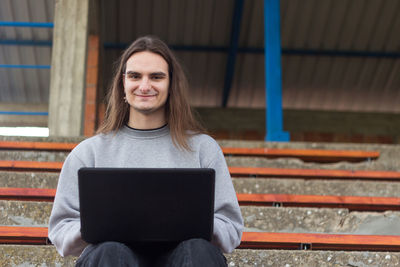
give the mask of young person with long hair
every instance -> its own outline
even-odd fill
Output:
[[[135,40],[124,52],[119,60],[108,96],[108,103],[105,118],[96,135],[80,143],[68,156],[64,163],[60,176],[53,208],[49,224],[49,237],[62,256],[72,255],[79,256],[76,266],[151,266],[155,265],[166,266],[226,266],[226,261],[222,253],[230,253],[240,244],[243,227],[243,221],[227,166],[222,152],[216,141],[204,133],[203,129],[197,122],[192,114],[187,95],[188,84],[182,68],[168,46],[156,37],[146,36]],[[213,168],[216,174],[215,189],[214,231],[212,241],[197,239],[186,240],[176,246],[161,250],[150,248],[133,248],[117,242],[106,242],[98,244],[88,244],[82,240],[80,232],[80,219],[77,178],[77,172],[81,167],[178,168]]]

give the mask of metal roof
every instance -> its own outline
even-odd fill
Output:
[[[0,64],[15,65],[50,65],[51,57],[51,47],[47,45],[34,46],[28,45],[23,45],[3,44],[7,41],[43,41],[47,42],[52,40],[52,29],[46,28],[12,27],[0,27],[0,43],[3,42],[0,46]],[[49,96],[49,89],[50,69],[16,68],[0,68],[0,102],[27,103],[47,103]],[[54,2],[51,0],[39,0],[35,1],[23,0],[2,0],[0,3],[0,21],[48,22],[52,22],[54,15]]]
[[[350,110],[355,111],[400,112],[400,15],[400,0],[281,0],[281,19],[283,107],[297,109]],[[191,85],[191,101],[196,106],[221,106],[228,53],[230,42],[235,0],[121,0],[111,1],[101,0],[103,40],[106,46],[104,53],[103,85],[108,85],[112,72],[112,64],[121,53],[120,49],[110,48],[114,44],[126,44],[143,35],[150,34],[157,35],[176,49],[176,53],[187,71]],[[263,0],[248,0],[244,2],[239,39],[239,48],[227,107],[265,107],[264,68]],[[49,69],[8,69],[0,68],[0,102],[48,103]],[[0,21],[28,21],[53,22],[54,0],[1,0],[0,5]],[[0,45],[0,64],[31,64],[50,65],[51,50],[49,46],[24,46]],[[52,41],[52,30],[44,28],[22,28],[0,27],[0,40],[19,40]]]

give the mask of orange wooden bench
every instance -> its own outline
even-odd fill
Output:
[[[56,189],[31,188],[20,188],[4,187],[0,187],[0,199],[3,200],[9,200],[32,201],[41,201],[50,202],[54,201],[54,198],[56,193]]]
[[[267,206],[300,207],[336,208],[345,208],[351,211],[375,211],[396,210],[400,210],[400,198],[394,197],[376,197],[354,196],[343,196],[321,195],[304,195],[282,194],[237,194],[240,205]]]
[[[390,171],[369,171],[359,170],[355,171],[351,170],[321,169],[298,169],[276,168],[254,167],[229,167],[230,174],[234,177],[244,177],[248,176],[253,177],[265,177],[288,178],[315,179],[325,178],[342,179],[355,179],[378,180],[396,181],[400,181],[400,172]]]
[[[400,236],[378,235],[356,235],[334,234],[319,234],[297,233],[281,233],[259,232],[243,232],[242,241],[239,248],[244,249],[299,249],[322,250],[347,250],[358,251],[362,250],[375,251],[400,251]],[[31,227],[9,226],[0,226],[0,244],[27,244],[44,245],[49,244],[48,235],[48,229],[45,227]]]
[[[390,235],[359,235],[337,234],[286,233],[253,232],[243,232],[242,241],[239,248],[254,249],[299,249],[322,250],[329,250],[374,251],[400,251],[400,236]]]
[[[299,158],[305,161],[322,162],[328,163],[331,162],[347,161],[352,162],[358,162],[377,159],[380,155],[378,151],[334,150],[310,149],[294,149],[272,148],[243,148],[223,147],[222,150],[225,155],[244,156],[254,156],[272,158],[288,157]],[[78,144],[74,143],[48,142],[37,142],[15,141],[0,141],[0,149],[17,150],[33,150],[56,151],[62,151],[67,152],[73,149]]]
[[[400,198],[392,197],[374,197],[352,196],[333,196],[311,195],[272,194],[237,194],[239,205],[267,206],[300,207],[316,207],[339,208],[346,208],[353,211],[375,211],[396,210],[400,210]],[[54,200],[56,189],[21,188],[4,188],[0,188],[0,199],[7,200],[38,201],[44,201],[51,202]]]
[[[297,169],[275,168],[253,167],[229,167],[230,174],[234,177],[264,177],[287,178],[314,179],[359,179],[371,180],[390,181],[400,181],[400,172],[390,171],[365,171],[339,170],[317,169]],[[15,171],[39,171],[58,172],[62,169],[63,162],[49,162],[0,160],[0,170]]]
[[[0,170],[15,171],[43,171],[54,172],[58,172],[62,169],[63,162],[50,162],[28,161],[24,161],[4,160],[0,160]]]
[[[67,152],[72,150],[77,144],[78,143],[72,143],[50,142],[37,142],[15,141],[0,141],[0,149],[15,150],[34,150],[55,151],[63,151]]]
[[[330,163],[342,161],[359,162],[369,160],[373,160],[377,159],[380,155],[380,153],[376,151],[335,150],[309,149],[294,149],[272,148],[243,148],[223,147],[222,150],[225,155],[246,156],[260,156],[270,158],[285,158],[289,157],[294,158],[299,158],[307,162],[319,162]]]
[[[9,226],[0,226],[0,244],[13,244],[36,245],[45,245],[49,243],[47,238],[48,234],[48,230],[47,227],[31,227]]]

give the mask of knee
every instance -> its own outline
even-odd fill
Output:
[[[204,239],[198,238],[194,238],[192,239],[186,240],[180,243],[179,246],[184,247],[191,250],[197,250],[206,248],[210,247],[213,248],[214,246],[209,242]]]
[[[94,245],[90,253],[93,254],[106,254],[110,255],[123,254],[128,254],[132,253],[132,252],[129,247],[121,243],[112,241],[109,241],[105,242]]]
[[[83,253],[79,258],[76,266],[120,266],[124,263],[136,263],[138,260],[130,248],[123,244],[118,242],[113,242],[109,241],[93,245],[83,252]],[[126,266],[132,266],[127,264]]]
[[[99,251],[115,252],[115,251],[130,252],[130,249],[125,244],[113,241],[106,241],[108,242],[104,242],[94,245],[94,250]]]
[[[226,266],[226,260],[219,248],[207,241],[203,239],[190,239],[180,243],[174,251],[174,257],[170,260],[176,264],[172,266],[187,266],[184,264],[180,265],[180,263],[184,262],[188,263],[189,262],[192,264],[189,266]]]

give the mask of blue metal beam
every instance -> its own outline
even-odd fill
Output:
[[[289,141],[290,137],[289,133],[283,131],[282,93],[281,61],[281,51],[280,28],[280,5],[279,0],[264,0],[264,26],[265,48],[265,81],[266,87],[266,134],[265,141]]]
[[[25,115],[42,116],[48,116],[48,112],[37,112],[21,111],[0,111],[0,115]]]
[[[48,41],[44,40],[40,41],[28,40],[0,40],[0,45],[12,45],[31,46],[52,46],[52,41]]]
[[[14,68],[31,69],[49,69],[52,67],[49,65],[16,65],[4,64],[0,64],[0,68]]]
[[[348,57],[360,57],[383,58],[391,58],[393,59],[400,58],[400,52],[373,51],[362,51],[340,50],[322,50],[302,49],[282,49],[282,53],[285,55],[298,55],[315,56]]]
[[[53,28],[54,26],[54,24],[53,23],[41,22],[20,22],[4,21],[0,21],[0,26],[9,27],[30,27],[49,28]]]
[[[326,50],[304,49],[288,49],[282,48],[281,52],[283,55],[316,56],[346,57],[360,57],[383,58],[388,58],[395,59],[400,58],[400,52],[371,51],[334,50]],[[169,45],[173,50],[180,51],[205,52],[216,52],[229,53],[229,47],[221,46],[196,46],[174,45]],[[52,46],[52,40],[41,40],[37,41],[31,40],[0,40],[0,45],[11,45],[34,46]],[[265,54],[265,48],[251,47],[238,47],[236,52],[240,53]],[[124,49],[128,47],[129,43],[104,43],[104,49]]]
[[[226,68],[224,82],[222,101],[222,106],[226,108],[228,100],[232,84],[235,68],[236,56],[237,56],[239,41],[240,30],[243,11],[244,0],[235,0],[234,11],[232,22],[231,34],[229,50],[228,55]]]
[[[282,48],[281,53],[284,55],[298,55],[321,56],[344,57],[361,57],[384,58],[391,58],[393,59],[400,58],[400,52],[371,51],[363,51],[341,50],[330,50],[296,49],[288,49]],[[179,51],[206,52],[216,52],[229,53],[229,47],[221,46],[196,46],[174,45],[170,45],[171,49]],[[238,47],[236,52],[240,53],[265,54],[265,48],[251,47]],[[104,43],[104,49],[124,49],[130,45],[126,43]]]

